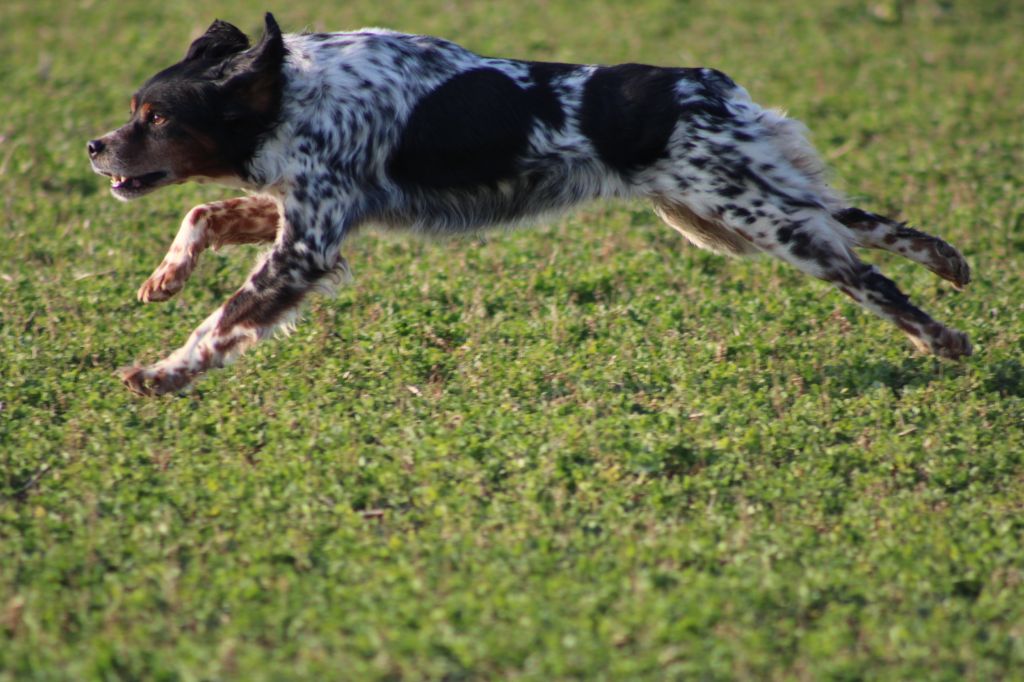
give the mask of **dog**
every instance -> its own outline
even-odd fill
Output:
[[[916,261],[959,289],[971,280],[967,261],[945,241],[852,205],[826,184],[825,169],[799,122],[757,104],[727,75],[711,68],[668,68],[634,64],[603,66],[535,62],[482,57],[443,39],[379,29],[285,35],[268,12],[263,37],[253,45],[237,27],[219,20],[191,44],[183,60],[151,77],[131,98],[129,122],[86,145],[94,172],[110,177],[112,195],[126,202],[173,183],[211,181],[248,190],[246,196],[200,205],[189,211],[161,264],[137,292],[141,302],[164,301],[182,289],[203,249],[232,244],[270,244],[242,287],[195,329],[183,346],[155,364],[123,369],[121,379],[136,394],[157,395],[181,391],[204,371],[224,365],[292,319],[308,294],[337,282],[348,270],[339,250],[346,238],[368,223],[430,235],[458,234],[497,224],[515,224],[598,198],[648,197],[657,215],[696,246],[734,256],[767,253],[833,285],[866,309],[898,326],[919,350],[952,360],[972,354],[967,336],[932,319],[874,267],[858,260],[854,247],[884,249]]]

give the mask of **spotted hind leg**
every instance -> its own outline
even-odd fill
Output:
[[[778,220],[767,226],[754,225],[750,230],[739,228],[743,234],[761,249],[778,257],[807,273],[831,283],[863,307],[899,327],[919,350],[942,357],[954,359],[970,355],[972,351],[967,336],[938,322],[912,303],[893,281],[887,278],[875,267],[860,261],[848,244],[842,226],[833,224],[826,210],[808,209],[788,215],[786,223]]]
[[[972,355],[972,348],[966,334],[942,325],[913,304],[894,282],[886,277],[874,266],[858,262],[854,272],[848,274],[840,281],[834,283],[845,293],[862,306],[880,316],[888,319],[901,328],[920,351],[951,359]]]
[[[856,208],[846,208],[833,213],[833,218],[848,228],[857,246],[886,250],[898,254],[923,265],[940,277],[951,282],[955,288],[962,289],[970,280],[970,268],[963,256],[953,247],[941,239],[909,227],[905,224]]]

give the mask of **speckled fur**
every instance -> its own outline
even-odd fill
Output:
[[[142,301],[163,300],[180,290],[202,248],[228,243],[273,242],[240,290],[196,329],[184,346],[153,366],[128,368],[122,374],[130,389],[148,395],[184,389],[199,372],[221,366],[292,318],[306,294],[333,281],[346,269],[340,250],[346,238],[366,223],[432,235],[461,233],[498,224],[515,224],[599,198],[648,197],[661,217],[699,247],[735,255],[766,252],[832,284],[872,312],[899,325],[921,350],[953,359],[971,353],[966,336],[931,319],[873,267],[859,261],[852,247],[884,248],[916,260],[960,287],[969,281],[969,270],[959,252],[938,239],[852,206],[826,184],[824,166],[806,138],[802,124],[756,104],[728,77],[713,69],[659,69],[637,65],[614,67],[545,64],[481,57],[445,40],[373,29],[350,33],[282,35],[268,14],[266,36],[255,48],[225,57],[207,48],[217,59],[259,61],[258,51],[277,38],[284,46],[284,59],[265,80],[280,83],[280,104],[271,127],[260,134],[240,172],[213,178],[249,190],[253,196],[200,206],[189,213],[165,261],[138,293]],[[92,155],[98,172],[132,175],[104,158],[107,151]],[[117,131],[100,140],[110,147],[118,141]]]

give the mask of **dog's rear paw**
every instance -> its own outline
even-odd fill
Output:
[[[973,355],[973,349],[966,333],[951,329],[946,328],[936,344],[935,353],[941,357],[956,360]]]
[[[925,335],[919,336],[908,333],[910,340],[922,353],[930,354],[947,359],[956,360],[973,355],[973,349],[968,337],[965,333],[935,323],[932,327],[927,329]]]
[[[139,302],[157,302],[167,300],[180,292],[192,269],[188,262],[182,262],[164,261],[142,285],[139,289],[137,295]]]
[[[964,258],[955,248],[944,242],[938,241],[932,248],[932,257],[928,266],[934,273],[950,282],[958,290],[962,289],[970,282],[971,276],[970,267]]]

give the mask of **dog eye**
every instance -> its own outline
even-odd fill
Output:
[[[159,113],[155,112],[150,112],[147,117],[147,123],[157,126],[164,125],[167,121],[167,117]]]

